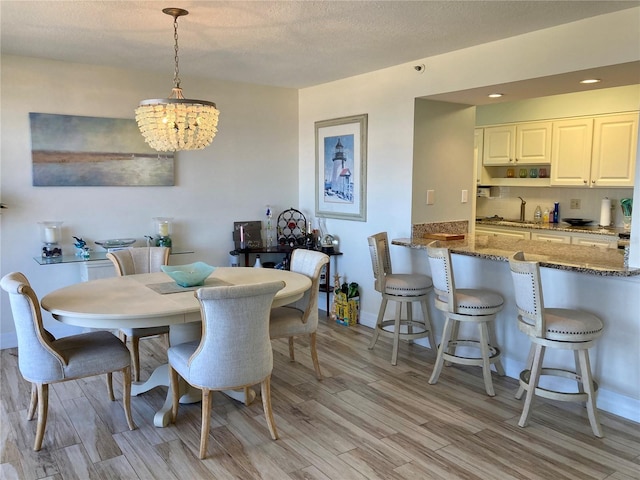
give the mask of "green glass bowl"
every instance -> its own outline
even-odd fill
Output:
[[[194,262],[196,263],[174,266],[161,266],[162,271],[171,277],[179,286],[186,287],[199,286],[204,284],[205,279],[211,275],[216,267],[211,266],[203,262]]]

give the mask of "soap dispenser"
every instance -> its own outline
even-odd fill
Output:
[[[535,210],[534,215],[534,223],[538,224],[542,222],[542,215],[543,217],[542,211],[540,206],[538,205]]]
[[[260,260],[260,255],[256,255],[256,259],[255,261],[254,268],[262,268],[261,259]]]

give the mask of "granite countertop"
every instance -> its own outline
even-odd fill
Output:
[[[512,254],[518,251],[523,251],[528,259],[540,262],[540,266],[562,270],[602,276],[610,276],[627,277],[640,275],[640,268],[632,268],[624,267],[624,257],[623,250],[604,247],[549,243],[530,240],[517,239],[479,234],[474,235],[466,234],[465,239],[444,242],[440,242],[449,248],[452,253],[477,257],[499,261],[507,261]],[[425,249],[432,240],[415,237],[393,239],[392,244],[418,249]]]
[[[485,225],[488,226],[494,226],[511,227],[523,229],[535,229],[548,231],[569,232],[569,233],[616,236],[620,233],[626,231],[622,228],[614,227],[602,227],[598,225],[572,226],[567,223],[563,222],[555,224],[553,223],[543,223],[537,224],[531,221],[519,222],[521,221],[506,220],[482,219],[476,221],[476,227]]]

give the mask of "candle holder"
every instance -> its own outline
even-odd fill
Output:
[[[61,227],[64,222],[56,221],[44,221],[39,223],[40,226],[41,240],[43,244],[41,252],[42,258],[53,258],[62,256],[62,249],[58,246],[61,239]]]
[[[155,242],[156,246],[162,246],[171,248],[172,244],[171,238],[172,230],[172,225],[173,217],[153,217],[154,222],[156,234],[157,236]]]

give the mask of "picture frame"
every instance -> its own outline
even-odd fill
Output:
[[[368,114],[351,116],[315,122],[316,164],[316,196],[315,213],[317,217],[321,217],[360,221],[366,221],[366,181],[367,159],[367,134]]]

